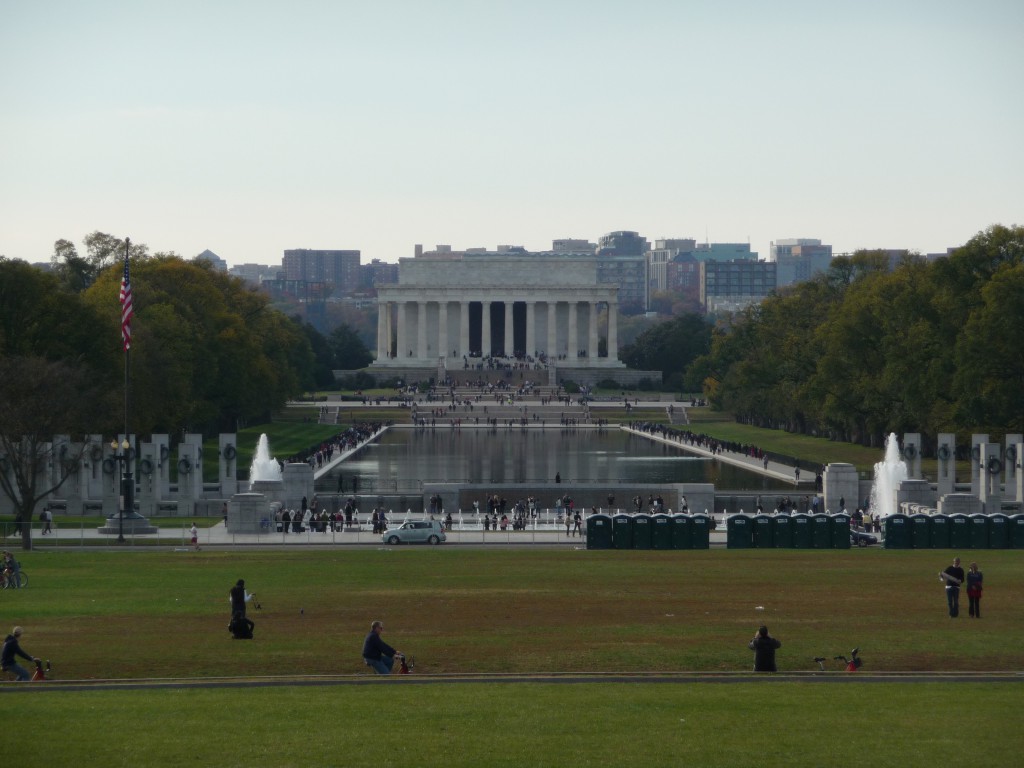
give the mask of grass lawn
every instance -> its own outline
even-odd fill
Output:
[[[26,651],[52,660],[56,680],[350,675],[366,685],[182,688],[147,690],[47,690],[43,684],[0,684],[0,706],[17,717],[18,737],[5,739],[4,761],[24,767],[61,765],[396,766],[736,765],[935,766],[969,741],[970,760],[984,766],[1015,765],[1024,741],[1014,721],[1023,693],[1019,683],[866,683],[836,671],[834,684],[772,680],[753,683],[416,683],[438,674],[484,672],[746,671],[752,663],[746,644],[762,621],[782,640],[780,670],[816,670],[812,657],[845,654],[857,644],[868,672],[914,670],[1016,671],[1024,625],[1024,559],[1019,551],[973,552],[986,574],[985,618],[949,620],[937,573],[951,558],[950,551],[727,551],[642,552],[404,547],[335,550],[273,549],[246,551],[28,552],[21,559],[33,578],[30,589],[0,592],[4,630],[20,623]],[[415,675],[402,679],[370,676],[359,657],[362,639],[373,617],[385,621],[385,640],[416,657]],[[259,598],[255,641],[232,641],[226,631],[229,587],[241,576]]]

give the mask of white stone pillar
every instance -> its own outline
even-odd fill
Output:
[[[460,334],[458,354],[462,356],[468,356],[470,344],[469,340],[470,336],[469,314],[470,304],[468,301],[460,301]]]
[[[504,304],[504,355],[511,358],[514,354],[514,341],[513,302],[507,299]]]
[[[387,354],[386,347],[385,335],[387,331],[386,324],[386,317],[387,303],[379,300],[378,305],[377,338],[377,361],[385,360]]]
[[[442,357],[447,358],[451,352],[448,347],[448,303],[445,299],[439,302],[438,311],[438,354]]]
[[[579,348],[578,337],[578,303],[574,301],[570,301],[568,305],[569,310],[568,325],[568,358],[571,360],[577,360]]]
[[[547,301],[547,346],[546,353],[550,362],[554,362],[557,358],[557,307],[558,305],[556,301]]]
[[[526,347],[525,354],[533,358],[536,354],[535,327],[535,309],[536,303],[533,301],[527,301],[526,306],[526,339],[525,343]]]
[[[481,336],[481,357],[484,358],[491,356],[491,329],[490,306],[490,301],[486,300],[481,300],[482,307]]]
[[[416,357],[422,360],[428,358],[427,347],[427,324],[426,319],[427,301],[419,300],[417,310],[417,344]]]
[[[407,301],[399,301],[397,308],[397,344],[396,355],[398,359],[405,360],[412,354],[409,345],[408,330]]]
[[[588,310],[589,333],[588,348],[587,352],[589,361],[596,364],[598,357],[598,312],[597,313],[598,305],[596,301],[587,302]]]
[[[609,362],[617,360],[617,302],[608,301],[608,324],[607,347],[607,354]]]

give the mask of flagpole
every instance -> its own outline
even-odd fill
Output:
[[[130,400],[130,359],[131,337],[130,323],[133,312],[133,302],[129,271],[129,260],[130,238],[125,237],[124,276],[122,287],[122,329],[125,358],[124,413],[124,439],[122,446],[124,472],[122,482],[123,507],[120,517],[118,543],[124,543],[123,522],[126,514],[134,518],[134,499],[135,483],[132,471],[132,457],[129,426]],[[125,303],[129,314],[125,314]]]

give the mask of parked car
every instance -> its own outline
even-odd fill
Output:
[[[382,541],[387,544],[414,543],[438,544],[447,540],[441,521],[432,520],[406,521],[399,527],[385,532],[382,537]]]
[[[878,544],[878,537],[861,529],[851,527],[850,535],[851,537],[851,546],[858,546],[863,547]]]

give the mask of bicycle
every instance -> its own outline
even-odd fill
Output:
[[[2,575],[2,589],[11,589],[26,588],[28,585],[28,578],[26,572],[21,570],[16,574],[10,570],[5,570]]]

